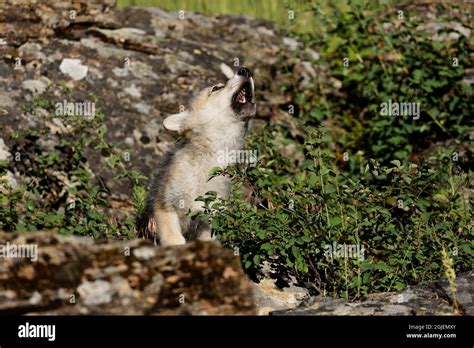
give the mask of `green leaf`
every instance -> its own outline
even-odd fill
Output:
[[[418,69],[415,69],[413,73],[413,77],[416,82],[420,82],[423,76],[424,75],[422,70]]]
[[[338,216],[333,217],[329,218],[329,225],[333,227],[341,224],[342,223],[342,219]]]
[[[371,263],[367,262],[366,263],[365,261],[360,264],[360,268],[362,272],[373,269],[373,265]]]
[[[396,282],[394,286],[393,286],[396,291],[401,291],[407,286],[404,283],[400,282]]]
[[[253,264],[257,266],[258,265],[260,264],[260,255],[255,255],[253,258]]]
[[[392,269],[383,262],[377,262],[373,267],[373,269],[380,270],[386,272],[390,272],[391,270]]]
[[[461,245],[461,247],[462,251],[468,255],[472,255],[472,250],[470,246],[466,244]]]

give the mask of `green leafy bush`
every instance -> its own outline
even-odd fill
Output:
[[[232,175],[236,189],[230,201],[218,200],[213,193],[201,198],[208,208],[200,218],[209,217],[211,224],[223,243],[239,250],[245,268],[258,279],[266,260],[270,266],[274,277],[285,280],[294,277],[304,284],[312,284],[325,293],[354,298],[374,292],[400,290],[407,285],[440,277],[443,271],[440,267],[442,246],[447,249],[458,271],[472,268],[472,233],[466,188],[469,184],[469,178],[451,159],[449,150],[433,158],[433,163],[418,166],[394,160],[390,166],[382,166],[375,160],[361,163],[359,172],[337,169],[336,158],[329,149],[329,138],[316,128],[308,133],[304,146],[306,159],[300,168],[290,170],[278,159],[266,157],[275,149],[270,135],[264,135],[270,141],[262,144],[260,163],[254,168],[231,167],[214,173],[214,175]],[[249,203],[242,197],[240,188],[243,183],[250,183],[253,195],[261,202],[257,206]],[[346,245],[355,248],[354,253],[343,256],[330,251],[335,244],[333,251]],[[274,135],[283,130],[273,129]]]
[[[430,34],[420,30],[421,19],[407,16],[396,24],[397,13],[393,10],[387,14],[354,8],[349,12],[334,11],[326,35],[319,37],[304,36],[308,46],[317,48],[321,53],[320,68],[329,76],[302,89],[293,86],[300,113],[295,117],[304,131],[303,140],[293,137],[285,128],[270,125],[254,135],[248,145],[251,150],[258,149],[260,155],[257,167],[236,166],[214,171],[213,175],[230,175],[235,183],[235,190],[229,202],[216,198],[213,192],[202,198],[207,210],[198,218],[208,218],[223,243],[239,251],[245,269],[256,279],[270,272],[271,276],[284,281],[295,280],[322,293],[356,299],[375,292],[400,290],[411,284],[421,283],[444,276],[442,250],[452,259],[455,272],[472,269],[474,233],[472,229],[470,200],[472,181],[472,144],[466,141],[466,132],[472,128],[472,88],[463,82],[464,66],[468,66],[470,43],[463,37],[453,41],[434,41]],[[421,103],[419,118],[382,116],[381,103],[389,101]],[[240,193],[243,186],[250,187],[253,204]],[[294,147],[292,154],[283,155],[288,144]],[[459,66],[452,66],[453,57],[458,59]],[[349,64],[344,66],[346,56]]]
[[[345,151],[356,152],[362,149],[369,158],[376,158],[385,163],[395,159],[404,160],[426,148],[435,141],[459,137],[474,126],[472,118],[472,87],[464,82],[465,69],[471,66],[469,54],[472,50],[472,42],[458,31],[448,28],[447,22],[470,27],[460,19],[448,15],[449,11],[438,8],[443,14],[435,22],[419,18],[406,9],[401,20],[396,9],[391,7],[372,10],[355,8],[344,12],[334,8],[332,15],[321,18],[326,24],[327,32],[323,35],[306,37],[309,46],[320,50],[323,69],[329,69],[331,78],[317,86],[308,86],[309,90],[301,106],[306,116],[316,124],[321,121],[330,120],[336,123],[335,132],[340,135],[336,141]],[[403,103],[420,103],[420,114],[416,116],[383,116],[381,104],[389,101]],[[439,26],[438,21],[445,26],[437,35],[428,29]],[[455,35],[459,39],[449,39],[450,34]]]

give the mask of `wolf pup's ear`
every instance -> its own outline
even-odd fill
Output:
[[[168,116],[163,122],[164,127],[168,130],[173,131],[180,132],[184,131],[183,126],[183,124],[186,119],[189,115],[189,111],[186,111],[179,113]]]

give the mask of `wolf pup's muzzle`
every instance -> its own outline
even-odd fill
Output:
[[[254,116],[256,109],[255,103],[253,103],[254,85],[252,74],[248,68],[242,67],[237,72],[236,76],[234,76],[234,80],[236,78],[240,81],[238,88],[234,93],[232,97],[231,104],[232,108],[239,116],[248,117]]]

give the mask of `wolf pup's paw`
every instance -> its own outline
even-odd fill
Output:
[[[186,244],[186,241],[184,237],[180,234],[174,234],[170,235],[165,235],[161,236],[160,241],[160,245],[165,246],[169,246],[182,245]]]

